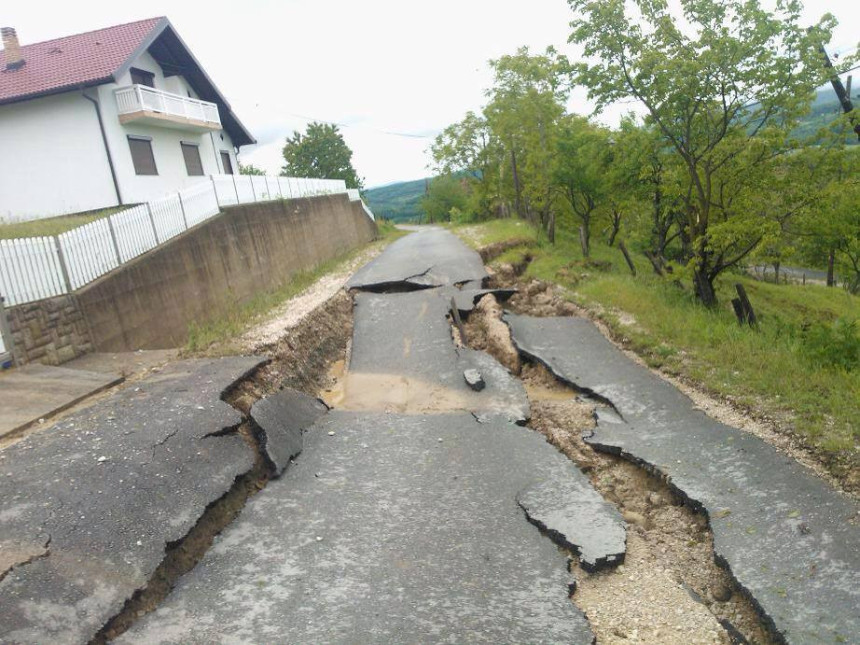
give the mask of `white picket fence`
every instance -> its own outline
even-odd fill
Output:
[[[40,237],[0,240],[0,292],[8,307],[68,293],[80,288],[112,270],[217,214],[223,206],[281,199],[301,198],[329,194],[347,194],[351,200],[359,200],[358,191],[348,191],[343,180],[335,180],[268,176],[222,175],[212,177],[168,197],[135,206],[53,237]]]

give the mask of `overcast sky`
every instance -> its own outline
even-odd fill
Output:
[[[395,181],[420,178],[429,174],[427,150],[434,135],[472,109],[477,111],[483,103],[483,91],[491,81],[486,62],[526,45],[537,51],[550,45],[575,58],[575,48],[566,44],[571,16],[566,0],[531,0],[525,3],[500,0],[436,0],[430,4],[398,0],[243,0],[195,2],[176,0],[150,0],[141,4],[98,0],[66,2],[3,2],[0,24],[16,28],[22,44],[166,14],[260,145],[242,148],[239,158],[274,173],[280,168],[283,139],[312,119],[339,123],[348,145],[354,150],[354,165],[369,187]],[[852,51],[857,44],[856,26],[860,20],[860,3],[855,0],[808,1],[810,22],[825,10],[835,14],[840,23],[831,45],[831,51]],[[584,113],[590,110],[582,92],[574,92],[570,108]],[[620,106],[606,117],[610,121],[627,108]]]

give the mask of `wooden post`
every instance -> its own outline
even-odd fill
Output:
[[[750,326],[757,326],[757,318],[745,290],[744,286],[737,282],[735,286],[740,301],[743,308],[744,315]]]
[[[625,244],[623,240],[619,240],[619,248],[622,253],[633,276],[636,276],[636,270]]]
[[[824,44],[820,44],[817,49],[823,58],[825,67],[830,71],[830,78],[831,84],[839,100],[841,108],[845,114],[852,115],[854,107],[850,95],[844,86],[839,76],[835,71],[832,63],[823,45]],[[854,131],[860,140],[860,123],[853,117],[849,117]]]
[[[460,336],[461,343],[465,346],[467,344],[466,333],[457,307],[455,298],[453,296],[451,299],[450,305],[453,319],[458,329]]]
[[[731,300],[734,311],[740,325],[742,325],[746,322],[746,318],[742,302],[739,298],[735,298]]]

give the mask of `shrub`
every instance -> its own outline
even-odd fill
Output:
[[[804,354],[817,366],[839,368],[849,372],[860,366],[860,336],[856,320],[849,321],[841,318],[829,326],[818,323],[811,326],[806,332],[802,346]]]

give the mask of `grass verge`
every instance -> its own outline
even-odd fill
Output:
[[[590,260],[584,260],[576,239],[560,236],[556,246],[537,239],[532,231],[529,243],[503,252],[495,261],[519,264],[526,255],[532,257],[523,276],[555,283],[567,289],[566,296],[606,323],[614,335],[652,366],[681,378],[772,423],[780,431],[791,433],[851,490],[860,490],[860,335],[852,322],[860,320],[860,299],[843,290],[814,285],[777,285],[758,281],[744,274],[725,275],[718,284],[719,305],[715,310],[702,307],[692,296],[688,285],[680,286],[654,275],[646,258],[634,256],[638,276],[631,275],[619,250],[595,241]],[[510,219],[454,229],[470,244],[480,247],[523,235],[526,225]],[[759,317],[759,329],[739,326],[730,305],[735,283],[743,284]]]
[[[219,314],[206,321],[193,322],[189,325],[188,338],[183,354],[192,355],[205,355],[231,353],[231,343],[249,329],[266,318],[267,314],[309,287],[327,273],[340,270],[368,248],[366,246],[355,249],[316,266],[311,269],[294,274],[288,282],[277,288],[266,291],[262,291],[243,303],[238,303],[232,300],[223,306]],[[379,237],[372,245],[385,246],[406,233],[385,221],[380,221],[378,225]]]
[[[12,239],[30,237],[58,235],[70,230],[129,208],[129,206],[120,206],[82,213],[22,222],[0,222],[0,239]]]

